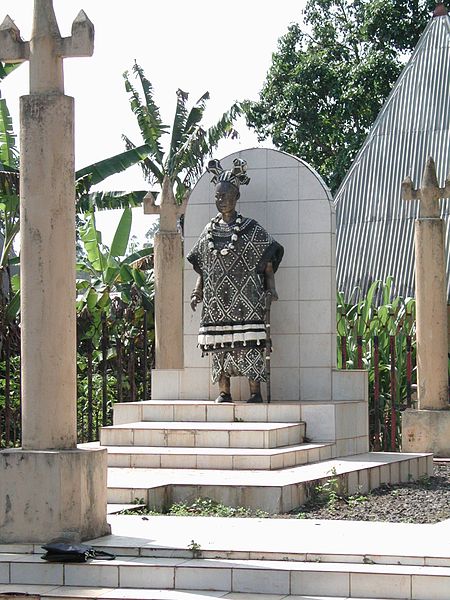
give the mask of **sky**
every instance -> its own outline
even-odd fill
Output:
[[[77,169],[125,150],[121,135],[126,134],[139,146],[141,139],[135,118],[130,109],[122,74],[138,61],[154,88],[155,98],[166,123],[172,124],[178,87],[189,94],[189,100],[194,102],[207,90],[211,96],[204,119],[205,125],[210,127],[237,100],[256,99],[263,84],[279,39],[292,22],[301,22],[305,0],[280,0],[276,2],[249,0],[230,0],[220,5],[212,0],[129,0],[122,2],[115,0],[54,0],[54,7],[62,36],[70,35],[71,24],[82,8],[95,26],[95,49],[93,58],[72,58],[64,60],[65,80],[65,93],[75,97],[75,148]],[[28,93],[28,65],[24,64],[2,83],[1,94],[7,101],[13,119],[15,132],[19,134],[19,97]],[[0,0],[0,22],[8,14],[20,30],[23,39],[30,39],[34,0]],[[259,143],[254,132],[247,129],[242,118],[236,126],[240,134],[239,140],[224,140],[214,154],[219,158],[238,150],[259,145],[270,146],[270,141]],[[100,187],[105,190],[148,189],[138,166],[104,181]],[[117,211],[98,212],[97,225],[102,231],[104,243],[110,243],[121,213]],[[142,208],[133,209],[133,234],[141,240],[155,217],[143,215]]]

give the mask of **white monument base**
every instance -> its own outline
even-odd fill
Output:
[[[33,450],[9,449],[0,452],[0,543],[43,543],[62,537],[71,541],[91,539],[110,533],[110,527],[106,521],[107,487],[106,483],[107,469],[107,449],[85,450]]]
[[[450,457],[450,410],[422,410],[408,409],[403,412],[402,419],[402,452],[431,452],[438,457]]]

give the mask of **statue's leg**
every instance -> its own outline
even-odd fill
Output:
[[[220,392],[218,396],[215,401],[217,403],[232,402],[232,399],[230,391],[230,377],[222,373],[220,376],[218,381],[219,385],[219,390]]]
[[[247,401],[247,403],[262,403],[263,401],[261,394],[261,390],[260,381],[253,380],[249,379],[250,395],[250,397]]]

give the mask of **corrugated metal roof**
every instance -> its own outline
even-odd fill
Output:
[[[406,296],[414,295],[414,221],[418,208],[416,201],[408,202],[401,199],[401,181],[410,174],[415,185],[420,184],[426,160],[430,155],[435,159],[439,183],[443,184],[446,174],[450,172],[450,16],[434,17],[424,31],[413,54],[401,74],[336,195],[337,237],[337,286],[349,297],[356,286],[360,286],[364,293],[373,280],[393,275],[396,293]],[[442,214],[446,223],[446,246],[448,257],[450,232],[449,199],[442,202]],[[447,281],[449,281],[449,260],[447,260]]]

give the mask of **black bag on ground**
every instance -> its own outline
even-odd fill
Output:
[[[115,560],[115,555],[101,550],[97,550],[91,546],[80,544],[75,544],[64,542],[53,542],[42,546],[45,551],[46,549],[46,553],[40,557],[44,560],[52,562],[76,562],[81,563],[86,562],[90,559]]]

